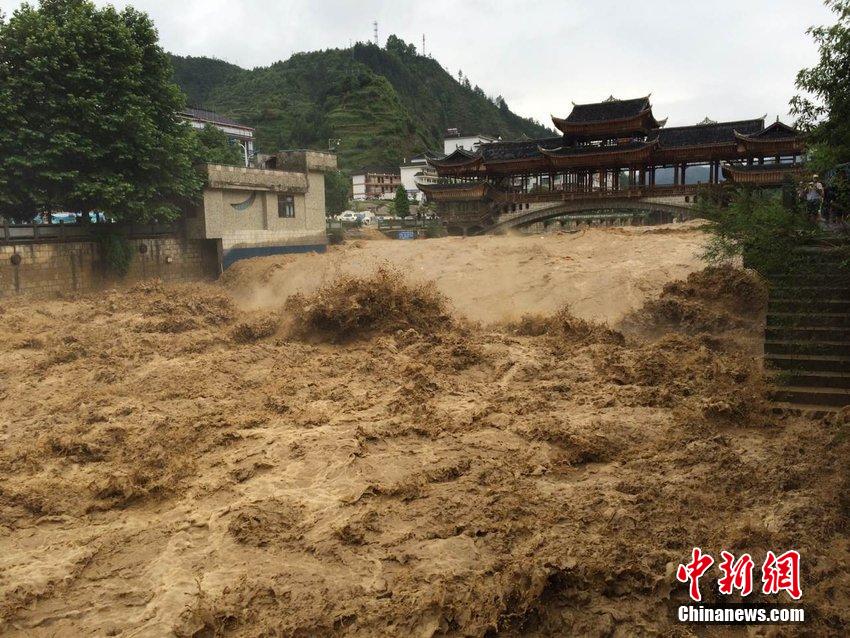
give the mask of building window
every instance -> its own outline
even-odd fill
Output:
[[[281,218],[294,218],[295,216],[294,196],[292,195],[278,194],[278,216]]]

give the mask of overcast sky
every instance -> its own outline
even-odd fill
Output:
[[[550,124],[549,114],[567,115],[572,103],[600,101],[610,94],[622,98],[651,94],[656,118],[670,117],[668,125],[692,124],[707,116],[716,120],[778,115],[787,121],[788,101],[793,96],[796,71],[817,61],[817,50],[805,32],[807,26],[834,21],[820,0],[423,0],[132,0],[111,2],[119,8],[130,4],[149,13],[157,24],[164,48],[177,54],[217,57],[245,67],[265,66],[299,51],[348,46],[352,42],[372,39],[373,20],[377,20],[381,45],[392,32],[421,48],[424,33],[427,51],[455,76],[459,69],[489,95],[503,94],[512,110]],[[0,0],[0,7],[8,15],[21,1]]]

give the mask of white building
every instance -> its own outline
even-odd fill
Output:
[[[420,180],[431,178],[436,178],[436,173],[427,163],[428,158],[434,155],[427,152],[413,157],[405,164],[400,167],[400,172],[401,182],[407,192],[409,200],[421,201],[423,193],[417,188],[417,174]]]
[[[372,172],[361,172],[352,175],[352,193],[353,199],[358,201],[369,200],[389,200],[394,198],[397,188],[402,183],[399,174]]]
[[[364,173],[352,175],[352,198],[357,201],[362,201],[366,199],[366,174]]]
[[[449,155],[459,148],[468,151],[476,151],[481,144],[499,141],[499,138],[481,134],[464,135],[460,133],[458,129],[452,128],[447,130],[444,140],[443,154],[436,152],[427,152],[413,157],[406,163],[400,167],[401,182],[411,200],[422,201],[423,193],[418,189],[417,182],[426,183],[431,180],[436,180],[436,173],[428,164],[428,159],[439,158]],[[355,183],[355,200],[356,198],[357,187]]]
[[[239,144],[243,151],[245,158],[245,166],[249,165],[250,158],[254,156],[254,143],[255,129],[241,124],[233,120],[204,109],[187,108],[180,111],[179,116],[190,124],[193,128],[202,129],[209,125],[219,129],[233,142]]]
[[[444,147],[443,151],[445,155],[449,155],[457,149],[461,149],[475,152],[482,143],[486,143],[499,141],[498,138],[482,134],[462,134],[457,128],[452,128],[447,130],[444,140]]]

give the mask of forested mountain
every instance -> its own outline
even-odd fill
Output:
[[[471,86],[468,79],[456,80],[434,59],[418,55],[414,47],[391,35],[385,48],[361,42],[350,48],[296,54],[287,60],[249,71],[216,59],[172,56],[175,80],[186,94],[189,105],[208,108],[257,128],[257,145],[263,153],[286,148],[328,149],[329,140],[339,140],[338,151],[342,169],[396,168],[403,159],[429,149],[441,149],[444,129],[455,126],[468,133],[486,133],[509,139],[549,135],[549,131],[538,123],[514,114],[502,99],[489,99],[480,88]]]

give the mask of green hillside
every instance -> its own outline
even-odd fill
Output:
[[[359,43],[351,48],[296,54],[286,61],[248,71],[216,59],[172,56],[175,80],[186,94],[189,105],[212,109],[257,128],[257,145],[263,153],[286,148],[327,149],[329,139],[340,139],[338,150],[341,168],[351,170],[363,168],[396,168],[403,159],[429,149],[441,149],[444,130],[452,126],[471,133],[482,132],[510,139],[526,136],[545,136],[550,132],[539,124],[512,113],[502,100],[498,106],[479,89],[450,76],[434,59],[418,55],[414,47],[391,35],[385,48]]]

